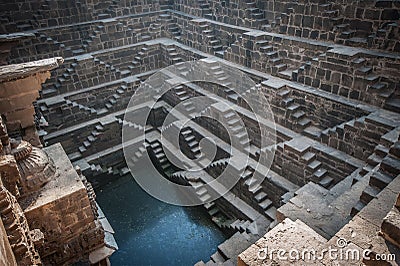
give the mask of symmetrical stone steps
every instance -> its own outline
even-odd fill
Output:
[[[222,169],[226,167],[227,166],[229,162],[229,158],[223,158],[212,162],[206,167],[206,171],[210,171],[210,169],[214,168],[218,168]]]
[[[47,37],[41,41],[34,39],[27,40],[13,50],[10,62],[18,62],[35,60],[46,57],[62,56],[64,58],[68,58],[103,49],[107,49],[136,43],[162,37],[167,37],[177,35],[177,41],[179,36],[177,23],[162,24],[167,22],[156,20],[161,12],[157,12],[153,14],[146,13],[139,16],[135,15],[127,15],[99,20],[90,20],[80,23],[74,23],[37,29],[30,31],[39,36]],[[47,39],[54,40],[50,42],[46,42]]]
[[[369,184],[362,193],[358,202],[352,209],[352,216],[354,216],[371,201],[400,173],[400,166],[398,162],[400,158],[400,151],[399,132],[397,128],[383,137],[382,136],[381,143],[376,146],[373,153],[367,159],[367,166],[363,167],[362,175],[370,174]],[[385,136],[390,134],[390,135],[394,135],[390,138]]]
[[[110,110],[114,110],[114,106],[117,104],[118,104],[119,99],[124,96],[125,92],[126,92],[127,88],[125,85],[121,85],[116,91],[117,92],[111,95],[111,96],[105,104],[106,109],[110,111]]]
[[[104,130],[104,127],[100,124],[99,124],[95,126],[95,128],[86,139],[78,149],[79,153],[79,156],[72,156],[75,158],[69,158],[73,161],[81,158],[81,157],[86,155],[86,152],[89,147],[93,145],[91,144],[96,141],[98,139],[99,135],[103,134]]]
[[[274,113],[276,121],[280,124],[304,135],[314,139],[319,140],[322,129],[320,129],[318,124],[312,121],[307,112],[307,110],[303,104],[300,104],[302,99],[298,100],[298,97],[292,96],[293,89],[286,86],[282,86],[274,87],[267,81],[261,83],[261,90],[270,97],[270,102],[272,110]]]
[[[167,57],[169,64],[167,65],[173,65],[178,64],[184,62],[183,58],[181,56],[178,51],[177,51],[175,47],[171,46],[167,46],[169,47],[166,47]]]
[[[156,141],[148,142],[148,145],[150,149],[153,153],[155,158],[160,166],[163,172],[164,173],[168,172],[171,168],[172,166],[168,159],[167,159],[166,155],[163,150],[162,146],[159,141],[155,140]]]
[[[284,72],[288,69],[287,60],[281,56],[274,44],[267,40],[265,40],[264,36],[256,36],[254,41],[253,53],[259,53],[259,56],[261,56],[260,62],[261,64],[260,66],[264,68],[268,68],[273,75],[279,75],[285,77]]]
[[[65,69],[63,73],[61,75],[57,75],[51,78],[47,84],[43,85],[43,89],[41,93],[42,97],[50,97],[55,95],[59,93],[59,90],[65,81],[72,79],[71,78],[74,74],[75,76],[77,66],[78,66],[77,62],[73,62],[67,67],[63,69]],[[48,85],[51,84],[53,85]]]
[[[351,13],[343,12],[344,8],[339,4],[334,2],[324,3],[287,3],[287,7],[286,12],[281,13],[275,17],[275,21],[270,24],[275,31],[285,34],[314,39],[320,39],[326,41],[334,41],[337,43],[351,46],[371,48],[372,47],[377,47],[385,49],[395,49],[395,45],[398,40],[384,40],[381,36],[387,36],[389,31],[393,36],[398,36],[397,24],[389,23],[398,19],[398,13],[392,11],[395,10],[391,3],[387,0],[388,7],[374,6],[371,2],[370,7],[364,6],[356,13]],[[348,3],[346,8],[352,8],[356,3]],[[362,10],[366,10],[363,18],[362,16]],[[286,4],[282,3],[283,7]]]
[[[256,209],[272,222],[276,219],[276,209],[272,201],[264,190],[261,184],[262,178],[253,168],[248,166],[242,174],[241,179],[248,191],[249,191],[252,198],[252,202],[249,202],[253,205],[255,205]]]
[[[192,129],[190,127],[186,127],[185,129],[184,127],[180,133],[180,134],[188,147],[193,158],[200,158],[202,155],[199,143],[196,138],[194,134]]]
[[[240,150],[244,150],[245,151],[250,152],[250,147],[251,141],[246,129],[245,126],[240,123],[240,118],[236,118],[237,114],[235,114],[235,112],[231,110],[226,110],[226,111],[222,113],[222,118],[226,121],[226,125],[230,128],[230,131],[234,134],[231,137],[233,141],[232,145]]]
[[[212,49],[216,55],[220,54],[221,50],[223,49],[222,44],[221,46],[221,41],[218,39],[216,37],[213,30],[212,29],[210,24],[206,21],[199,23],[199,26],[202,31],[203,37],[204,35],[207,40],[208,44]],[[223,53],[222,56],[223,58]]]
[[[377,154],[372,155],[377,148],[378,143],[387,148],[394,143],[391,141],[386,141],[394,138],[391,135],[395,134],[395,128],[387,121],[382,117],[371,114],[372,115],[365,116],[345,122],[329,129],[323,130],[321,134],[321,141],[326,144],[336,149],[346,152],[352,153],[354,157],[367,161],[369,156],[372,156],[369,160],[373,161]],[[379,134],[375,131],[379,128]]]
[[[76,107],[81,110],[88,112],[90,114],[97,114],[97,110],[93,108],[80,104],[78,102],[70,100],[67,99],[66,102],[67,105],[72,107],[72,109],[70,110],[74,111],[74,107]]]

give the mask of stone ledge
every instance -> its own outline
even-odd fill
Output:
[[[56,57],[54,58],[40,60],[27,63],[8,65],[0,67],[0,82],[6,82],[12,80],[19,79],[39,73],[46,72],[54,69],[64,62],[64,59],[60,57]]]

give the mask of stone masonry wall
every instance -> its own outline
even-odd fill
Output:
[[[23,31],[42,28],[59,26],[95,20],[109,18],[118,16],[135,14],[158,11],[160,10],[161,6],[165,6],[167,1],[153,1],[149,0],[127,1],[119,1],[115,3],[111,0],[101,1],[86,0],[82,1],[70,1],[60,0],[50,1],[46,0],[34,1],[22,1],[18,1],[1,3],[0,6],[5,15],[2,19],[0,33]]]

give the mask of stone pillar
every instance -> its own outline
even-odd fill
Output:
[[[3,115],[5,123],[9,132],[20,136],[35,146],[42,147],[36,130],[35,119],[34,120],[35,112],[33,102],[37,100],[43,82],[50,77],[50,71],[58,66],[64,60],[60,57],[26,63],[22,64],[10,65],[0,67],[0,113]]]

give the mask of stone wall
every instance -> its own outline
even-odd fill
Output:
[[[268,20],[265,20],[264,11],[259,9],[257,1],[240,1],[236,0],[230,1],[218,1],[210,0],[198,1],[196,5],[192,5],[191,1],[180,0],[174,2],[174,7],[175,9],[192,15],[204,17],[210,19],[214,19],[218,21],[230,24],[254,28],[260,28],[264,25],[268,24]]]
[[[49,1],[42,0],[40,1],[15,1],[12,3],[2,3],[0,6],[4,13],[2,20],[2,25],[0,33],[24,31],[40,28],[54,27],[71,24],[109,18],[119,16],[159,11],[161,7],[168,7],[168,1],[152,1],[148,0],[130,1],[119,1],[115,3],[110,0],[100,2],[91,0],[87,0],[79,2],[72,2],[63,0]]]
[[[128,45],[158,37],[162,35],[162,26],[166,24],[160,18],[160,13],[147,13],[116,18],[82,22],[82,23],[67,24],[41,29],[36,29],[30,32],[36,37],[25,41],[13,48],[9,58],[9,63],[18,63],[56,56],[67,58],[95,51]]]
[[[94,215],[92,207],[90,203],[86,189],[79,177],[72,166],[60,145],[55,145],[44,149],[58,166],[59,171],[63,174],[47,183],[39,193],[28,199],[23,200],[21,203],[30,226],[39,229],[44,233],[44,243],[39,249],[42,258],[48,263],[57,264],[76,261],[78,259],[77,254],[85,255],[104,245],[104,231]]]
[[[400,48],[399,37],[399,25],[397,24],[400,14],[398,9],[399,5],[398,1],[301,1],[297,3],[289,1],[282,3],[275,3],[275,6],[285,6],[284,10],[275,18],[276,28],[277,32],[289,35],[327,41],[331,41],[341,44],[352,46],[372,48],[398,52]]]
[[[400,15],[398,10],[399,6],[398,1],[327,1],[277,1],[273,0],[267,1],[224,1],[204,0],[195,5],[181,0],[174,3],[174,9],[193,15],[206,18],[229,24],[258,29],[294,36],[326,41],[330,41],[345,45],[395,51],[400,51],[398,19]]]

